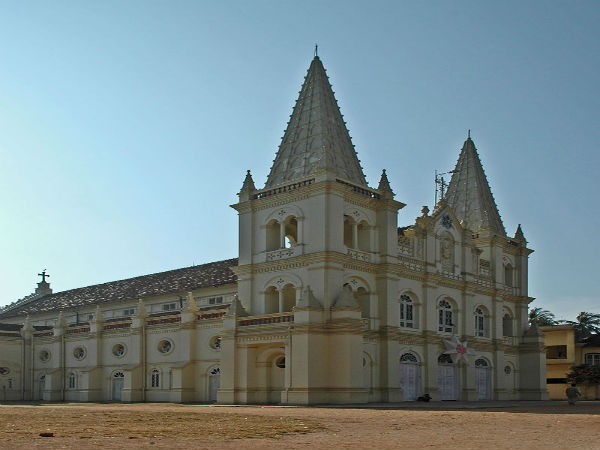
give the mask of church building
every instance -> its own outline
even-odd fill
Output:
[[[35,292],[0,310],[0,399],[7,400],[77,401],[265,403],[286,404],[339,404],[412,401],[428,393],[433,400],[538,400],[547,398],[543,334],[535,327],[528,328],[528,256],[532,252],[519,225],[513,237],[507,235],[472,138],[465,140],[447,190],[431,211],[426,206],[411,226],[398,227],[398,214],[405,205],[395,197],[384,169],[376,188],[368,184],[320,58],[316,55],[311,63],[265,185],[258,189],[248,170],[234,206],[239,216],[239,258],[54,293],[44,272]]]

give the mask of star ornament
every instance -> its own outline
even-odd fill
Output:
[[[458,361],[462,359],[467,364],[467,355],[472,355],[472,353],[467,347],[467,343],[458,341],[457,336],[452,336],[452,338],[443,340],[443,343],[446,349],[442,354],[455,355]]]

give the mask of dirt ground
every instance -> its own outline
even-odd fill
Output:
[[[183,405],[175,404],[54,404],[34,405],[0,404],[0,449],[263,449],[393,449],[600,449],[600,402],[579,402],[575,407],[562,402],[514,402],[505,404],[401,404],[379,408],[281,407]],[[39,433],[52,433],[53,437],[41,437]]]

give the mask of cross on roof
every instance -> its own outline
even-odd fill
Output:
[[[46,270],[45,268],[42,272],[37,275],[42,277],[42,282],[45,282],[45,278],[48,277],[50,277],[50,275],[46,274]]]

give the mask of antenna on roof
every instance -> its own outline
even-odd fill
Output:
[[[435,195],[434,206],[437,205],[438,199],[438,192],[440,200],[444,198],[448,184],[444,179],[443,175],[452,174],[459,171],[457,170],[451,170],[447,172],[439,173],[436,169],[435,174]]]
[[[318,57],[318,44],[315,44],[314,56],[317,57]]]

